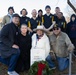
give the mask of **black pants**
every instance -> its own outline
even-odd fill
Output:
[[[15,70],[17,71],[15,72],[19,72],[17,73],[29,70],[30,66],[30,55],[28,56],[24,55],[20,55],[20,56],[17,62]]]

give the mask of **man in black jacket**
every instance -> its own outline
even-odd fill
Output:
[[[4,26],[1,31],[1,35],[0,36],[1,36],[0,49],[1,57],[0,58],[0,62],[1,62],[9,66],[8,69],[8,73],[7,71],[8,75],[20,75],[18,73],[14,71],[15,66],[20,53],[19,47],[16,45],[16,36],[18,33],[18,25],[20,18],[18,14],[14,14],[12,20],[12,22]]]

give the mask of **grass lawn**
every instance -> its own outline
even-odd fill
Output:
[[[0,63],[0,75],[9,75],[7,73],[7,69],[8,67],[7,66]],[[68,69],[63,72],[59,72],[57,69],[53,71],[53,75],[64,75],[68,74]],[[76,60],[73,60],[72,67],[72,74],[75,74],[76,75]],[[25,72],[24,73],[20,73],[20,75],[27,75]]]

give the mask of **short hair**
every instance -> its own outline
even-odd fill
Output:
[[[48,4],[45,8],[46,11],[47,8],[51,9],[51,8]]]
[[[63,12],[58,12],[61,13],[63,16]]]
[[[58,7],[54,8],[57,9],[61,9]]]
[[[8,9],[8,13],[10,9],[14,10],[12,11],[15,12],[13,7],[9,7]]]
[[[22,11],[25,10],[26,11],[26,15],[29,13],[27,11],[24,7],[20,12],[21,15],[22,13]]]
[[[40,8],[40,10],[38,10],[38,14],[40,12],[44,13],[43,12]]]
[[[24,26],[28,27],[27,24],[23,24],[25,23],[21,24],[20,29],[23,25]]]
[[[16,13],[11,16],[13,17],[19,17],[20,18],[19,14]]]
[[[34,10],[37,14],[37,10],[35,9],[33,9],[32,12],[32,14]]]

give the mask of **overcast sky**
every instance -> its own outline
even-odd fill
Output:
[[[31,16],[31,13],[32,9],[37,9],[37,11],[40,9],[42,9],[45,14],[45,7],[46,5],[50,5],[51,7],[51,12],[54,13],[55,7],[59,6],[61,10],[64,14],[65,15],[66,15],[65,10],[67,4],[66,1],[68,0],[0,0],[0,17],[2,17],[7,14],[8,7],[13,6],[15,10],[16,13],[20,14],[20,10],[23,8],[26,8],[28,12],[28,16],[32,17]]]

